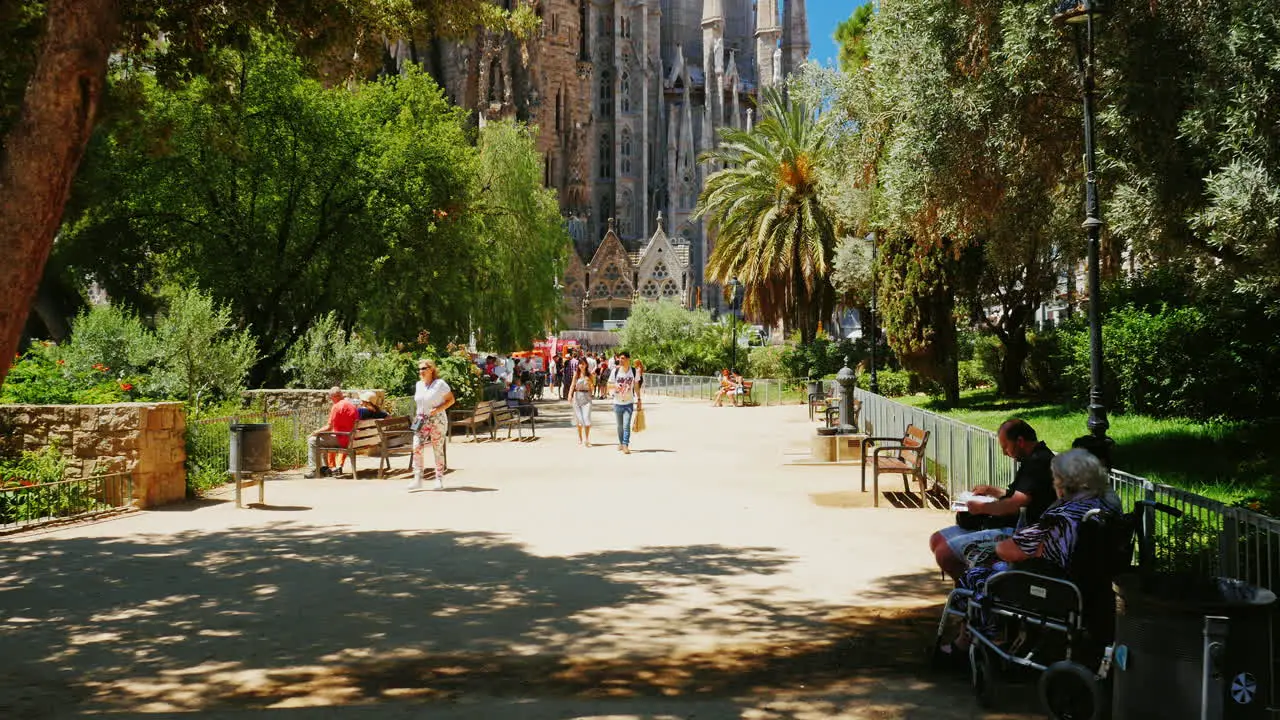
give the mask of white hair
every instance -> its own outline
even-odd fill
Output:
[[[1108,488],[1108,474],[1106,469],[1098,458],[1085,449],[1074,449],[1053,457],[1051,468],[1055,483],[1063,492],[1064,496],[1068,497],[1083,493],[1096,496],[1104,494]]]

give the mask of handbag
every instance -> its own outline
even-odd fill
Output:
[[[644,431],[646,427],[645,413],[642,407],[634,412],[632,432],[635,433]]]
[[[419,433],[425,423],[426,417],[422,415],[416,415],[410,425],[410,430],[415,433]]]

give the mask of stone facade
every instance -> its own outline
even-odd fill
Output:
[[[133,480],[133,502],[136,507],[147,508],[184,500],[186,493],[185,415],[181,403],[123,403],[108,405],[63,406],[27,405],[0,405],[0,438],[6,452],[37,451],[55,442],[68,461],[68,476],[87,477],[99,472],[130,472]]]
[[[697,161],[698,154],[716,145],[718,127],[749,127],[759,88],[776,86],[805,62],[809,48],[804,0],[538,0],[533,4],[542,21],[539,35],[523,45],[502,33],[484,32],[463,44],[407,39],[388,44],[385,70],[398,73],[407,62],[422,65],[439,81],[451,101],[472,111],[477,122],[510,117],[539,127],[538,147],[544,155],[545,185],[556,189],[578,257],[587,265],[613,234],[631,254],[639,250],[665,216],[672,246],[683,249],[688,267],[688,287],[680,290],[686,306],[702,298],[717,307],[721,293],[701,289],[714,239],[692,215],[707,172]],[[583,294],[565,285],[566,315],[580,319],[568,325],[600,327],[599,319],[620,319],[609,312],[618,301],[589,299],[597,323],[581,321]],[[655,278],[659,292],[665,295],[663,278]],[[647,277],[634,284],[643,289]]]

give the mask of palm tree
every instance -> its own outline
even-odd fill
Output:
[[[822,118],[803,103],[786,98],[777,89],[767,88],[761,92],[761,121],[750,130],[721,128],[719,146],[703,153],[698,159],[707,166],[723,168],[708,175],[694,217],[706,216],[717,243],[708,260],[707,273],[712,282],[723,283],[736,276],[744,287],[743,310],[767,324],[783,320],[789,328],[798,328],[805,343],[814,339],[819,321],[830,315],[835,300],[829,277],[835,242],[835,222],[819,199],[819,167],[830,160],[831,145]]]

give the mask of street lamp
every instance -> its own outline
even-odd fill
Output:
[[[1085,219],[1082,224],[1087,236],[1090,362],[1091,379],[1087,425],[1090,433],[1099,442],[1108,445],[1112,442],[1105,434],[1109,426],[1103,401],[1102,378],[1102,339],[1099,256],[1100,252],[1100,233],[1103,225],[1096,182],[1096,168],[1093,130],[1094,110],[1094,18],[1103,14],[1099,4],[1093,0],[1063,0],[1055,7],[1054,22],[1071,26],[1082,87],[1085,164]]]
[[[737,307],[738,292],[741,285],[738,279],[734,275],[727,284],[730,290],[730,303],[731,319],[733,330],[732,336],[733,338],[731,349],[731,372],[737,373],[736,362],[737,338],[737,315],[736,311]]]
[[[877,237],[874,231],[866,237],[871,245],[871,264],[870,268],[871,284],[871,292],[868,323],[870,327],[870,355],[871,375],[869,387],[870,393],[879,394],[876,354],[877,336],[875,324],[877,304],[876,273],[877,257]]]

